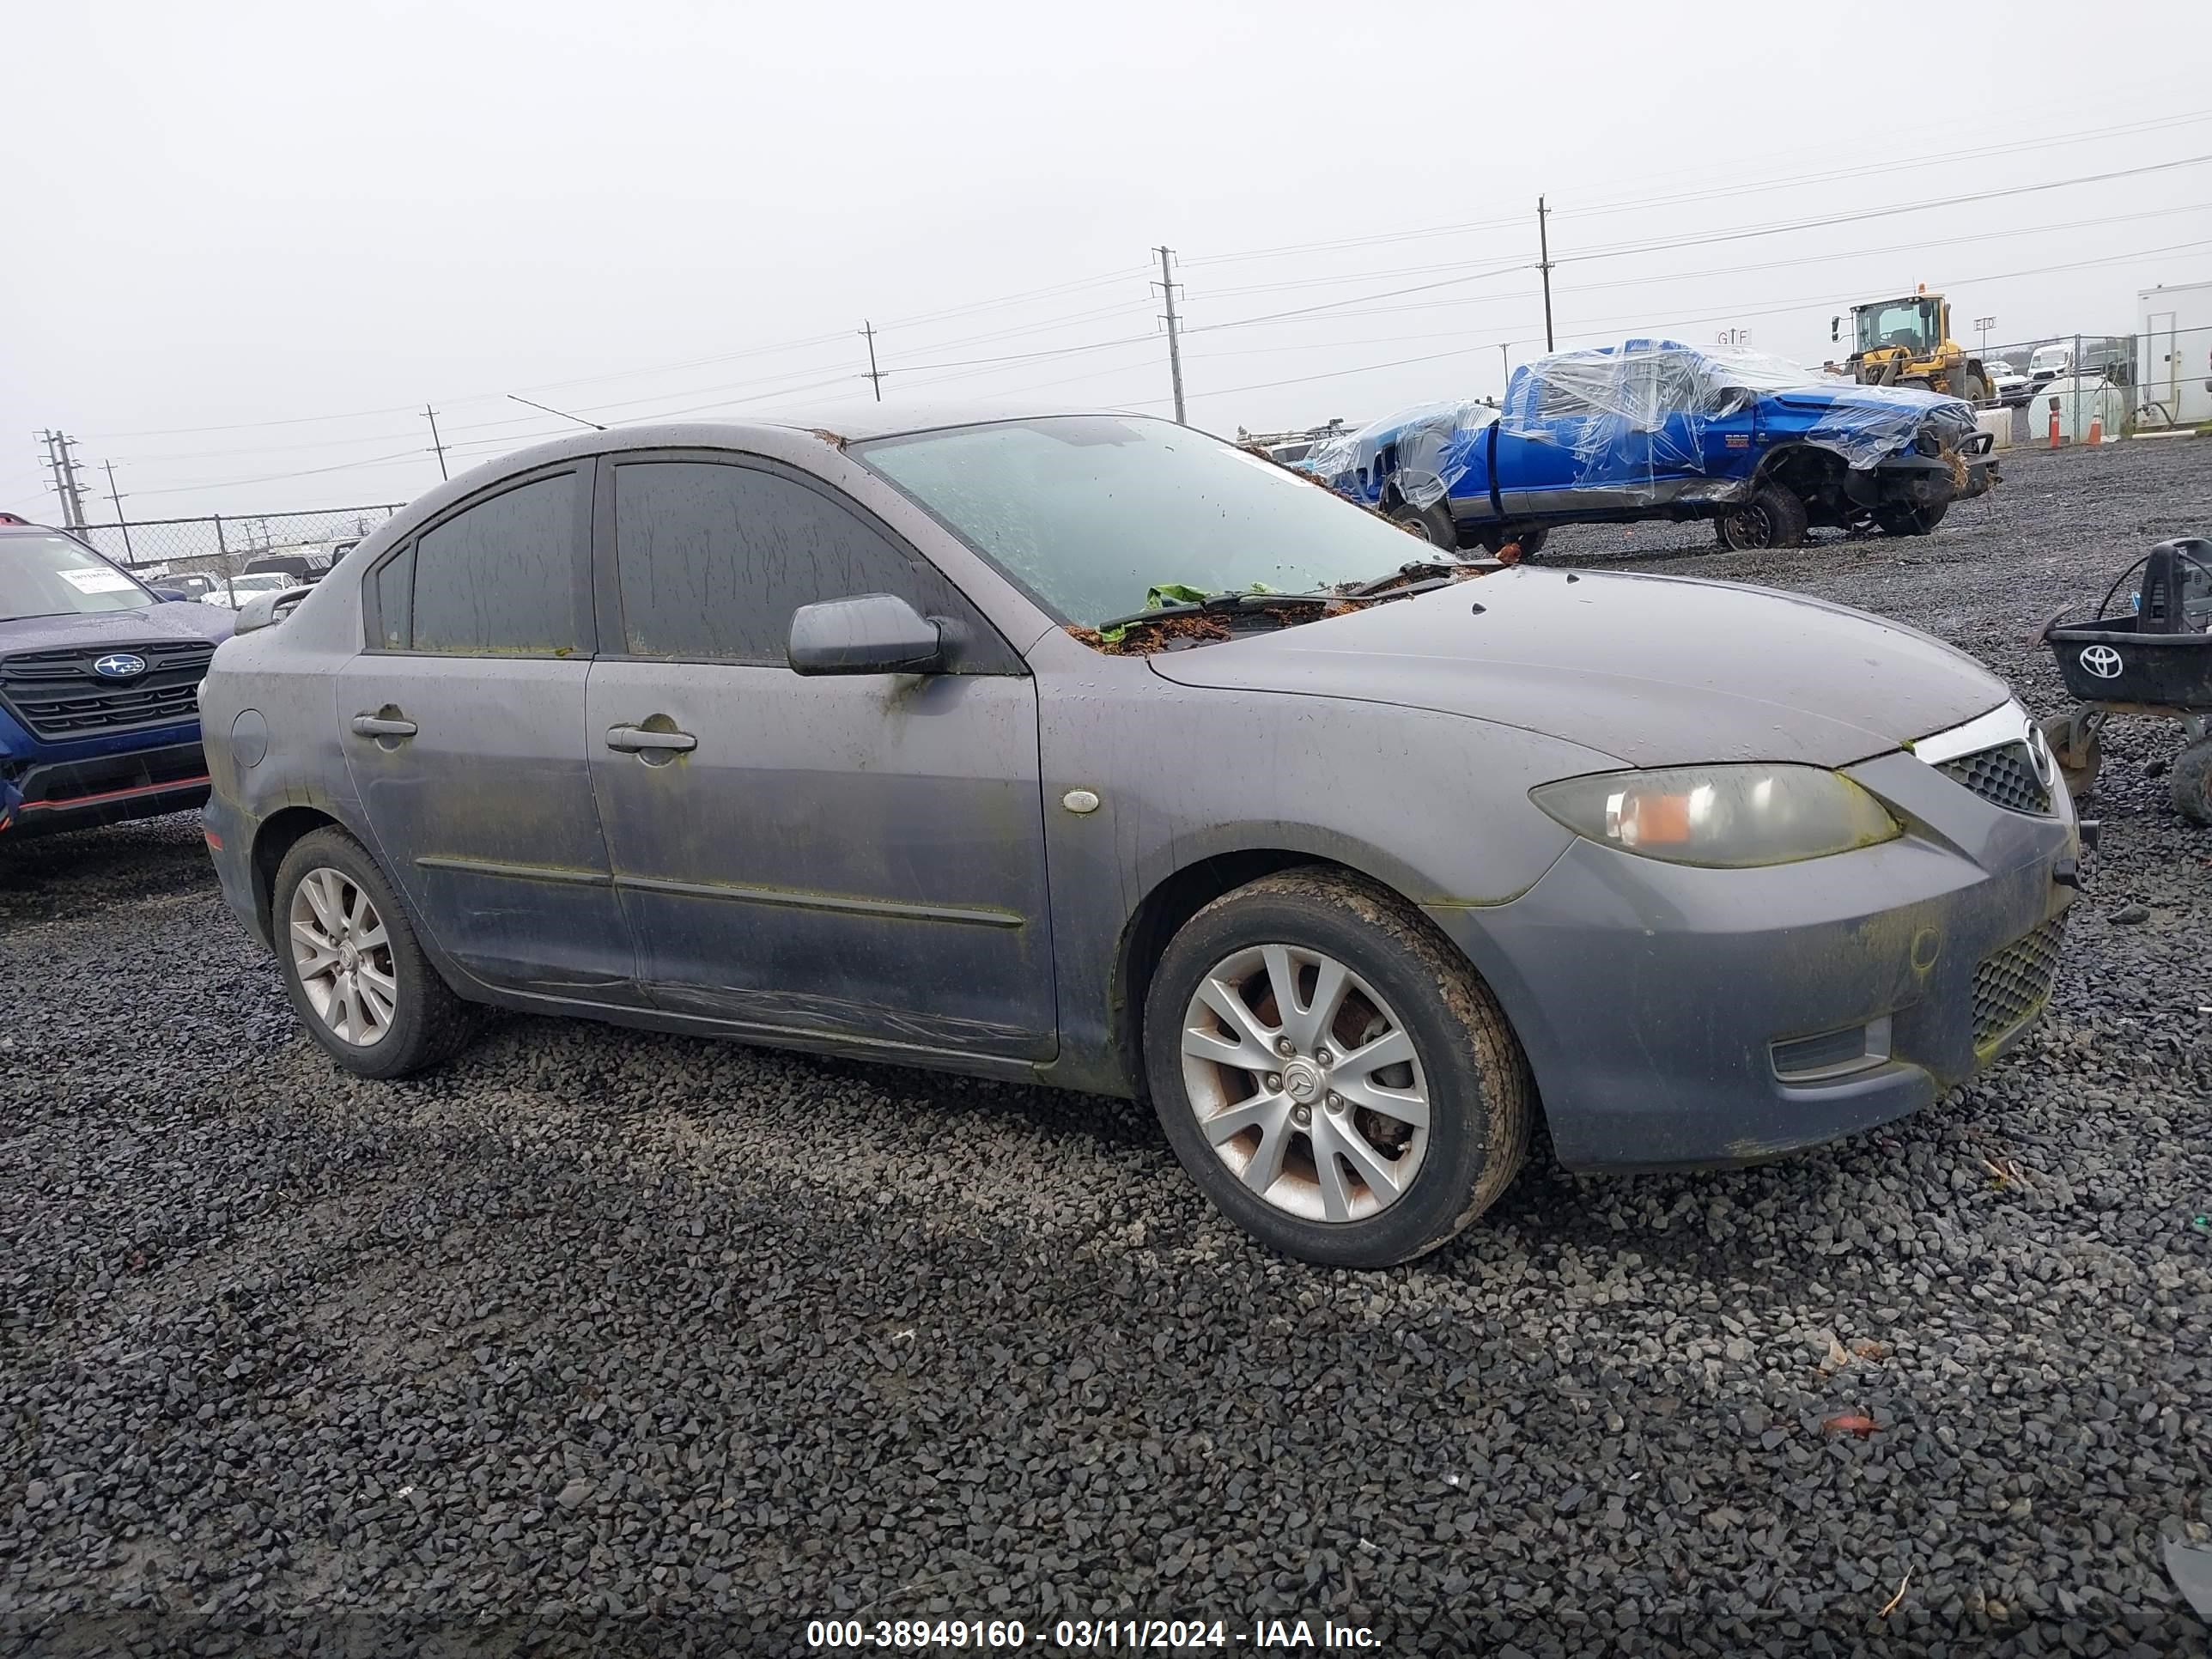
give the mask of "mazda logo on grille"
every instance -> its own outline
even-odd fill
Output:
[[[2123,661],[2119,653],[2111,647],[2100,644],[2090,646],[2081,652],[2078,661],[2087,672],[2100,678],[2110,679],[2118,677],[2123,668]]]
[[[95,660],[92,665],[94,672],[100,677],[113,679],[121,679],[133,678],[143,672],[147,665],[143,658],[134,653],[118,652],[105,655]]]
[[[2055,781],[2056,771],[2055,762],[2044,732],[2039,727],[2031,723],[2027,727],[2025,743],[2035,775],[2046,793],[2051,789]]]

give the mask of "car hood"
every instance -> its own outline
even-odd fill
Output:
[[[0,653],[184,640],[217,642],[230,636],[235,624],[235,614],[223,608],[185,601],[154,604],[142,608],[78,615],[42,616],[0,622]]]
[[[1182,685],[1354,698],[1466,715],[1556,737],[1636,766],[1751,760],[1846,766],[1984,713],[2007,701],[2008,689],[1973,659],[1923,633],[1846,608],[1759,587],[1644,574],[1567,573],[1522,567],[1351,615],[1149,658],[1152,671]]]

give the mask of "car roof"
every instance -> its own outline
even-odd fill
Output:
[[[1121,418],[1165,419],[1126,410],[995,403],[892,403],[793,410],[739,419],[641,422],[562,435],[496,457],[475,471],[487,477],[584,454],[626,450],[710,446],[741,448],[766,436],[787,444],[793,434],[808,434],[831,447],[957,427],[1045,418],[1104,415]]]

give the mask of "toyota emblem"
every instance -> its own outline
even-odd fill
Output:
[[[2099,644],[2088,647],[2081,652],[2078,659],[2081,666],[2093,676],[2104,679],[2116,678],[2123,669],[2123,660],[2119,653],[2109,646]]]

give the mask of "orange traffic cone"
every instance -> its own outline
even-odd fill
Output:
[[[2086,443],[2091,447],[2098,447],[2102,443],[2101,416],[2094,414],[2087,434]]]

